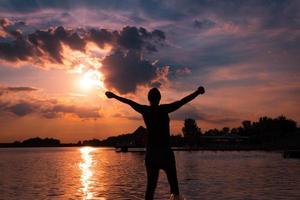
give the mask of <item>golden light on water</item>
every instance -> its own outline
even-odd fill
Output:
[[[93,163],[93,159],[90,153],[94,151],[95,149],[96,148],[88,147],[84,147],[80,149],[81,153],[82,161],[79,165],[81,170],[82,171],[81,176],[82,189],[84,197],[83,199],[93,199],[93,194],[90,190],[91,178],[93,174],[91,167]]]

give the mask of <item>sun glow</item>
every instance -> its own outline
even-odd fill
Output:
[[[109,54],[111,50],[111,46],[107,45],[102,48],[98,47],[95,43],[90,42],[86,44],[85,52],[73,50],[66,45],[62,45],[64,58],[63,61],[64,65],[69,67],[69,73],[79,74],[80,76],[78,83],[79,87],[84,91],[95,89],[106,90],[104,83],[104,77],[100,69],[102,66],[101,60],[108,54]]]
[[[95,70],[88,70],[88,71],[83,73],[79,81],[79,84],[82,89],[87,90],[94,88],[105,89],[103,81],[103,76],[99,71]]]

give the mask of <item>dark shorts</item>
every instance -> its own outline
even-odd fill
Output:
[[[168,168],[171,166],[175,165],[175,157],[173,151],[170,149],[166,150],[157,150],[147,151],[146,154],[145,161],[145,165],[148,166],[157,168],[162,169]]]
[[[170,185],[170,192],[173,194],[179,194],[177,175],[176,170],[176,166],[175,157],[173,151],[170,149],[166,150],[161,150],[149,151],[147,150],[145,159],[145,163],[147,172],[147,191],[151,193],[151,194],[155,192],[154,191],[158,178],[160,168],[161,169],[165,171]]]

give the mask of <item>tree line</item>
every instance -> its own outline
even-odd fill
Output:
[[[194,119],[186,119],[184,122],[184,127],[182,128],[183,136],[186,142],[189,146],[198,145],[205,145],[212,140],[208,140],[214,137],[216,138],[214,141],[215,143],[222,138],[229,143],[235,139],[249,145],[256,145],[280,147],[285,147],[291,146],[296,147],[300,147],[300,130],[297,126],[297,124],[294,120],[288,119],[284,116],[280,116],[275,118],[265,117],[260,117],[258,121],[254,121],[246,120],[242,121],[241,126],[234,128],[224,127],[221,129],[212,129],[202,132]]]
[[[195,147],[228,148],[237,148],[237,149],[245,147],[254,148],[300,148],[300,128],[297,127],[297,124],[294,120],[288,119],[284,116],[280,116],[275,118],[265,117],[258,118],[258,121],[254,121],[244,120],[239,127],[234,128],[224,127],[221,129],[211,129],[204,132],[201,129],[197,124],[196,120],[191,118],[185,119],[182,130],[182,134],[174,135],[170,136],[170,142],[172,146],[183,147]],[[76,143],[62,144],[59,139],[49,138],[45,138],[43,139],[38,137],[25,140],[21,142],[17,141],[9,144],[0,144],[0,147],[21,147],[64,146],[104,146],[119,147],[117,146],[145,147],[147,130],[144,127],[140,126],[132,133],[118,135],[109,137],[103,140],[95,139],[80,141]]]

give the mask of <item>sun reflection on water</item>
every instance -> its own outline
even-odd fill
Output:
[[[93,159],[90,153],[94,151],[95,149],[96,148],[88,147],[84,147],[80,149],[81,153],[82,161],[79,165],[80,168],[82,172],[81,177],[83,195],[83,198],[84,200],[93,198],[93,194],[90,190],[91,178],[93,174],[91,167],[93,162]]]

